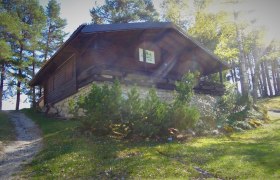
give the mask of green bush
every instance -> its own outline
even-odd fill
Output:
[[[172,109],[172,114],[171,119],[173,126],[174,127],[180,130],[184,130],[188,128],[192,128],[200,117],[199,110],[198,112],[197,108],[189,106],[190,105],[185,104],[181,103],[183,104],[176,104]]]
[[[128,91],[127,98],[127,99],[122,98],[121,115],[122,119],[121,120],[121,126],[122,133],[124,133],[128,136],[132,135],[133,134],[133,130],[135,126],[135,123],[141,122],[144,116],[143,103],[137,90],[136,87],[133,87],[129,93]]]
[[[263,109],[253,104],[253,100],[251,96],[242,96],[236,89],[234,84],[226,83],[226,91],[224,95],[223,95],[218,103],[218,115],[222,117],[223,117],[223,122],[221,122],[222,126],[228,125],[230,126],[237,131],[251,129],[252,127],[248,121],[246,120],[249,118],[253,118],[266,120],[267,114]]]
[[[69,102],[70,110],[74,116],[78,116],[79,109],[83,111],[83,116],[78,118],[81,122],[80,130],[97,134],[110,134],[114,132],[120,133],[128,137],[132,135],[135,135],[143,137],[148,137],[165,136],[168,132],[168,128],[176,128],[180,130],[191,128],[199,118],[199,111],[194,107],[189,106],[189,103],[193,94],[192,88],[194,84],[195,74],[188,74],[182,78],[182,82],[176,82],[177,92],[174,102],[170,103],[161,101],[157,95],[155,89],[150,90],[147,97],[142,100],[136,88],[132,88],[130,92],[127,94],[127,98],[122,97],[122,91],[119,82],[115,82],[112,86],[104,85],[102,86],[92,85],[91,91],[85,96],[80,96],[77,102],[73,100]]]
[[[82,129],[87,129],[99,134],[106,134],[111,133],[112,129],[112,125],[117,122],[121,119],[120,109],[121,101],[121,90],[119,82],[116,81],[110,88],[106,83],[102,86],[98,86],[95,84],[93,84],[90,93],[84,97],[80,97],[80,99],[76,105],[71,104],[72,108],[74,105],[74,109],[83,109],[85,115],[80,118],[82,123]]]
[[[190,106],[189,104],[194,93],[193,88],[196,82],[196,77],[200,74],[196,73],[187,73],[187,74],[183,76],[181,81],[176,82],[176,90],[177,92],[174,103],[171,106],[170,112],[171,116],[171,120],[173,127],[178,129],[180,130],[184,130],[190,128],[192,128],[198,120],[200,116],[198,109],[195,107]]]
[[[169,108],[167,103],[161,101],[157,95],[155,89],[151,89],[148,95],[145,99],[143,103],[143,113],[144,111],[142,122],[135,123],[135,125],[134,129],[136,134],[140,134],[144,136],[150,137],[158,135],[165,135],[170,124],[169,121],[169,115],[168,117]]]
[[[197,73],[187,73],[182,77],[181,81],[178,81],[175,83],[176,87],[176,91],[177,93],[175,99],[176,102],[180,102],[188,103],[190,102],[192,97],[194,93],[193,88],[195,86],[196,82],[196,77],[200,75]]]

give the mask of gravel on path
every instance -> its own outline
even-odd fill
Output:
[[[19,112],[11,111],[12,112],[7,112],[14,125],[16,134],[16,140],[5,146],[3,150],[0,155],[0,179],[15,179],[15,175],[20,171],[24,164],[31,162],[32,158],[39,152],[42,146],[42,141],[41,132],[37,125],[33,121],[26,117],[23,113]]]

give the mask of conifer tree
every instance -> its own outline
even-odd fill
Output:
[[[184,29],[187,29],[189,24],[189,19],[188,21],[189,14],[186,13],[189,11],[189,0],[164,0],[161,6],[162,6],[163,14],[163,19],[166,21],[170,21],[174,23],[180,27]]]
[[[110,23],[108,24],[117,23],[123,23],[138,22],[145,21],[143,22],[152,21],[158,21],[158,13],[157,13],[151,0],[105,0],[105,5],[97,7],[93,7],[90,11],[90,13],[92,18],[92,22],[96,24],[105,24]]]
[[[67,24],[65,19],[60,18],[60,6],[57,2],[56,0],[50,0],[46,8],[45,15],[46,13],[47,19],[47,24],[44,30],[43,31],[43,38],[42,42],[43,52],[43,60],[44,62],[48,60],[53,54],[62,44],[64,39],[67,34],[63,30]]]
[[[27,81],[28,71],[30,63],[30,52],[32,44],[36,41],[40,34],[40,28],[45,21],[45,17],[43,11],[43,9],[36,0],[27,0],[23,1],[15,0],[11,0],[7,1],[2,1],[1,3],[4,10],[13,18],[13,22],[17,24],[17,29],[11,29],[11,31],[7,31],[9,35],[9,42],[13,54],[11,60],[12,58],[11,75],[13,76],[13,80],[12,85],[16,86],[16,110],[19,110],[19,108],[21,93],[27,89]]]

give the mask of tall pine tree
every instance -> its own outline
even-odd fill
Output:
[[[184,29],[187,29],[189,25],[189,14],[186,13],[189,11],[189,0],[164,0],[161,5],[162,6],[163,14],[163,19],[166,21],[170,21],[174,23],[180,27]]]
[[[96,24],[103,24],[122,23],[141,22],[154,21],[158,21],[158,13],[157,13],[151,0],[105,0],[105,5],[97,7],[93,7],[90,11],[91,16],[92,18],[92,22]]]
[[[12,60],[13,60],[11,68],[12,70],[12,74],[14,78],[12,85],[16,85],[16,110],[19,110],[20,98],[23,91],[27,89],[27,75],[30,63],[30,50],[35,39],[39,36],[40,28],[45,21],[45,16],[42,8],[36,0],[27,0],[23,1],[15,0],[6,0],[1,2],[2,6],[5,10],[8,13],[12,16],[14,21],[18,25],[16,30],[12,33],[10,33],[9,43],[11,47],[13,54]]]
[[[65,19],[60,18],[60,6],[57,2],[56,0],[50,0],[46,8],[46,9],[45,13],[47,17],[47,24],[43,32],[43,38],[42,42],[43,52],[43,60],[46,61],[50,58],[53,54],[62,44],[64,39],[67,34],[63,30],[67,24]]]

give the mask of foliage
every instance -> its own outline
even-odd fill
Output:
[[[81,119],[81,131],[88,131],[101,134],[116,133],[121,133],[127,137],[133,136],[135,135],[141,137],[149,137],[164,136],[168,134],[168,128],[173,127],[181,130],[191,128],[199,118],[199,111],[194,107],[190,107],[189,104],[193,92],[192,88],[194,84],[195,74],[189,73],[183,77],[181,82],[176,82],[177,90],[175,101],[171,103],[163,102],[157,95],[155,89],[151,89],[146,98],[140,98],[139,93],[135,87],[131,89],[126,98],[123,97],[119,82],[117,81],[111,86],[106,85],[100,86],[94,84],[91,89],[90,93],[83,97],[81,95],[76,103],[74,100],[69,102],[70,111],[76,118],[79,114],[78,112],[82,109],[85,115],[78,118]]]
[[[43,33],[43,37],[41,43],[43,51],[43,60],[45,61],[49,59],[58,48],[62,45],[64,37],[67,35],[63,30],[67,24],[65,19],[60,18],[60,6],[57,2],[56,0],[50,0],[46,8],[45,14],[47,18],[47,22],[45,27],[44,28]]]
[[[0,90],[4,97],[16,95],[16,109],[19,109],[19,105],[21,100],[21,94],[27,95],[35,105],[36,96],[38,91],[34,88],[29,87],[28,83],[35,75],[36,70],[41,67],[43,58],[45,60],[50,57],[53,53],[62,43],[65,35],[62,31],[66,24],[65,21],[59,18],[60,8],[58,3],[54,0],[50,0],[45,12],[44,9],[37,0],[20,1],[16,0],[10,1],[0,1],[0,39],[1,37],[0,46],[0,52],[1,70],[2,74],[1,79],[1,85]]]
[[[180,27],[184,29],[186,29],[188,26],[189,22],[187,17],[189,17],[187,14],[188,10],[189,2],[188,0],[164,0],[161,5],[163,10],[163,16],[164,20],[173,22],[174,23]]]
[[[193,127],[196,122],[199,118],[200,116],[199,112],[196,107],[191,107],[189,104],[194,93],[193,90],[194,85],[195,87],[197,76],[199,76],[200,75],[196,72],[197,73],[188,73],[183,76],[181,80],[182,81],[178,81],[175,83],[176,87],[176,91],[175,100],[173,104],[171,106],[171,110],[170,112],[172,125],[176,128],[180,130],[182,130]]]
[[[240,95],[238,91],[233,88],[234,85],[230,84],[226,84],[226,91],[225,95],[221,97],[220,101],[218,103],[218,116],[222,117],[220,118],[219,119],[221,127],[227,125],[233,127],[235,130],[240,131],[251,129],[256,127],[254,123],[253,122],[252,124],[250,119],[255,118],[264,121],[268,120],[267,119],[267,111],[263,108],[259,106],[253,104],[253,101],[251,96],[248,97]]]
[[[175,105],[172,107],[171,116],[171,121],[174,127],[180,130],[185,130],[188,128],[192,128],[195,124],[199,118],[200,116],[199,112],[196,107],[192,107],[186,104],[178,104],[180,105]]]
[[[92,18],[92,22],[98,24],[103,24],[110,23],[108,24],[117,23],[126,23],[144,21],[157,21],[158,19],[158,13],[157,13],[151,0],[106,0],[105,5],[97,7],[93,7],[90,11],[91,16]]]
[[[134,121],[133,132],[133,133],[137,135],[138,134],[145,137],[153,137],[157,135],[165,135],[167,134],[167,130],[170,124],[169,122],[169,118],[168,114],[169,108],[167,103],[161,101],[157,95],[155,90],[151,89],[149,92],[148,96],[144,99],[142,107],[143,107],[143,115],[140,121],[136,121],[132,119],[130,120]]]
[[[23,171],[21,175],[23,179],[62,179],[66,178],[75,179],[151,179],[203,179],[205,177],[194,170],[194,167],[198,167],[210,173],[215,175],[215,178],[224,179],[279,179],[280,175],[279,166],[280,158],[279,154],[280,150],[280,125],[279,116],[264,126],[251,131],[239,133],[234,133],[229,136],[195,138],[186,142],[158,143],[150,141],[140,142],[120,140],[115,138],[93,136],[88,138],[78,135],[75,129],[78,125],[78,121],[64,121],[47,118],[30,110],[23,111],[35,121],[42,130],[44,145],[41,152],[34,158],[32,162],[23,167]]]
[[[116,121],[120,119],[120,115],[121,95],[120,85],[117,80],[111,87],[105,84],[101,87],[93,83],[90,93],[83,98],[83,100],[79,101],[78,107],[83,109],[85,114],[82,119],[82,123],[85,125],[84,128],[91,129],[95,132],[100,133],[104,133],[106,134],[112,132],[112,124],[118,122]]]
[[[225,82],[226,89],[225,93],[221,98],[219,102],[219,109],[222,113],[227,114],[232,114],[241,111],[244,107],[243,105],[239,106],[240,103],[237,103],[241,98],[242,100],[241,96],[236,89],[234,84],[226,83]]]
[[[199,73],[197,72],[193,73],[187,73],[183,76],[181,80],[176,82],[175,84],[176,86],[176,91],[177,93],[175,99],[176,102],[174,103],[184,103],[188,104],[191,100],[191,96],[192,97],[194,93],[193,90],[194,85],[195,87],[197,77],[199,77]]]

